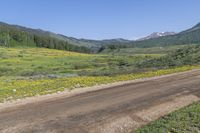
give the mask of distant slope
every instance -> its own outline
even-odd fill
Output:
[[[189,33],[195,31],[200,30],[200,23],[198,23],[198,24],[191,28],[182,32],[183,33]]]
[[[124,39],[120,38],[116,39],[98,40],[84,39],[79,39],[72,37],[65,36],[60,34],[58,34],[57,37],[59,37],[69,42],[78,46],[82,46],[87,47],[94,51],[98,52],[101,48],[106,46],[109,45],[123,45],[125,43],[132,42],[129,40]]]
[[[42,47],[56,49],[60,49],[64,50],[80,52],[91,53],[91,52],[96,53],[103,51],[105,49],[109,49],[132,48],[142,48],[161,47],[179,45],[200,44],[200,23],[196,25],[190,29],[184,31],[177,34],[164,34],[160,35],[161,37],[156,36],[140,40],[134,41],[127,40],[119,38],[119,39],[96,40],[83,39],[79,39],[71,37],[68,37],[60,34],[56,34],[48,31],[44,31],[39,29],[33,29],[20,26],[16,25],[11,25],[4,23],[0,22],[0,46],[15,47],[19,46],[38,47]]]
[[[135,47],[140,48],[160,47],[161,47],[177,45],[183,45],[196,44],[200,44],[200,23],[189,29],[174,35],[163,36],[161,37],[148,39],[146,40],[133,41],[125,43],[122,45],[114,44],[116,45],[108,45],[106,48],[110,49],[125,48]]]
[[[122,45],[125,43],[130,42],[129,40],[121,39],[122,38],[116,39],[98,40],[82,39],[78,39],[73,37],[69,37],[61,34],[57,34],[52,32],[46,31],[39,29],[32,29],[17,25],[11,25],[6,23],[0,22],[0,46],[7,46],[11,47],[16,46],[31,46],[42,47],[59,49],[63,49],[71,51],[82,52],[97,52],[103,47],[107,45]],[[36,42],[37,39],[40,39],[40,42]],[[58,41],[62,44],[58,44],[57,42]],[[67,47],[65,48],[62,47]]]
[[[157,38],[165,36],[173,35],[177,34],[174,32],[155,32],[153,33],[148,36],[138,39],[137,41],[147,40],[150,39]]]
[[[83,46],[88,48],[92,50],[93,51],[97,51],[103,46],[103,42],[101,41],[94,40],[84,39],[78,39],[73,37],[69,37],[64,35],[58,34],[57,37],[59,37],[64,40],[69,42],[70,43],[71,43],[78,46]]]
[[[92,51],[90,49],[82,46],[78,46],[71,43],[62,38],[58,35],[54,33],[37,29],[33,29],[20,26],[16,25],[11,25],[4,23],[0,22],[0,46],[11,47],[43,47],[47,48],[64,50],[80,52],[89,53]]]

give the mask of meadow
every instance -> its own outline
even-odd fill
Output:
[[[135,74],[131,74],[112,76],[84,76],[68,77],[56,78],[36,79],[14,79],[5,77],[1,77],[0,80],[0,102],[10,101],[27,97],[42,95],[54,93],[66,90],[70,90],[76,88],[85,87],[103,84],[111,83],[115,82],[131,80],[159,76],[167,74],[169,74],[177,72],[181,72],[194,69],[198,67],[192,66],[184,66],[186,67],[181,67],[170,69],[152,71],[141,73]]]
[[[155,55],[138,55],[116,56],[111,55],[89,54],[85,54],[55,50],[48,49],[42,48],[6,48],[0,47],[0,76],[4,76],[27,77],[45,77],[43,76],[50,77],[65,77],[82,75],[86,75],[94,73],[98,74],[98,72],[110,72],[106,74],[108,75],[113,73],[117,73],[118,70],[133,70],[135,63],[145,59],[149,59],[155,57]]]
[[[155,57],[155,55],[141,55],[119,56],[108,55],[92,54],[84,54],[72,52],[42,48],[10,48],[0,47],[0,101],[10,100],[30,96],[41,95],[65,90],[66,89],[71,89],[75,87],[89,86],[97,84],[104,83],[106,76],[110,76],[117,75],[124,73],[128,73],[136,71],[135,65],[136,63],[145,59],[150,59]],[[111,80],[108,81],[111,82]]]
[[[10,101],[27,97],[42,95],[59,92],[61,91],[74,89],[75,88],[85,87],[122,81],[132,80],[136,79],[145,78],[163,75],[172,73],[185,71],[194,69],[195,68],[200,68],[197,66],[184,66],[160,70],[156,69],[142,69],[137,67],[137,64],[145,60],[150,60],[164,56],[161,54],[144,54],[122,55],[93,54],[84,54],[73,52],[62,51],[43,48],[8,48],[0,47],[0,102]]]
[[[143,54],[159,55],[157,56],[162,55],[164,55],[169,53],[178,49],[183,48],[188,45],[176,45],[174,46],[158,47],[142,48],[128,48],[112,49],[106,49],[101,52],[102,53],[106,54],[119,55],[130,55],[135,54],[133,55],[140,54],[140,55]]]

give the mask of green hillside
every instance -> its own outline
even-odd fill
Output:
[[[192,46],[187,46],[181,49],[176,50],[176,51],[169,54],[165,56],[159,57],[161,58],[147,60],[143,61],[138,65],[142,68],[147,67],[162,68],[178,66],[187,65],[195,65],[193,64],[199,65],[200,63],[200,45],[196,45]]]
[[[47,48],[64,50],[80,52],[89,53],[101,53],[99,52],[107,53],[103,51],[109,52],[113,50],[119,49],[130,48],[142,48],[163,47],[167,47],[177,45],[182,45],[199,44],[200,42],[200,24],[198,24],[190,29],[184,31],[174,35],[166,36],[161,37],[152,39],[137,41],[133,41],[122,39],[117,39],[99,40],[79,39],[71,37],[68,37],[60,34],[56,34],[51,32],[45,31],[38,29],[33,29],[15,25],[11,25],[4,23],[0,22],[0,46],[11,47],[42,47]]]
[[[69,43],[79,46],[83,46],[89,48],[94,52],[97,53],[101,51],[103,47],[104,50],[104,47],[111,45],[124,45],[126,43],[130,42],[130,40],[122,39],[121,38],[115,39],[99,40],[83,39],[79,39],[72,37],[68,37],[63,35],[57,34],[59,35],[55,35],[59,38],[69,42]]]
[[[160,37],[158,38],[151,39],[139,41],[133,41],[122,44],[124,45],[118,44],[113,44],[109,45],[104,49],[111,49],[126,48],[131,48],[129,47],[137,48],[142,48],[159,47],[163,47],[177,45],[185,45],[196,44],[200,44],[200,23],[190,29],[184,31],[174,35]]]
[[[28,28],[21,26],[15,25],[11,25],[6,23],[0,22],[0,46],[13,47],[25,46],[28,47],[42,47],[56,49],[72,51],[88,53],[91,52],[95,53],[99,51],[103,46],[114,44],[122,44],[129,42],[129,40],[121,39],[100,40],[81,39],[73,38],[75,37],[70,37],[39,29],[34,29]]]
[[[40,30],[32,29],[19,26],[15,25],[9,25],[5,23],[0,23],[0,46],[9,47],[41,47],[55,49],[80,52],[86,53],[90,53],[91,51],[90,49],[82,46],[78,46],[70,43],[65,40],[63,40],[53,33]]]

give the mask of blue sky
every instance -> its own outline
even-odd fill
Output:
[[[200,21],[200,0],[1,0],[0,17],[0,21],[6,22],[12,24],[16,24],[34,28],[38,28],[51,31],[69,36],[80,38],[99,39],[120,38],[133,39],[142,37],[156,31],[160,32],[165,31],[173,31],[178,32],[193,26]]]

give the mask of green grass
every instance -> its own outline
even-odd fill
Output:
[[[182,67],[170,69],[161,70],[145,72],[144,73],[132,74],[121,75],[113,76],[88,76],[68,77],[56,78],[36,79],[13,79],[6,77],[1,77],[0,80],[0,102],[8,101],[13,100],[20,98],[29,97],[38,95],[42,95],[59,92],[59,91],[70,90],[76,88],[92,86],[97,85],[110,83],[122,81],[133,80],[137,79],[146,78],[163,75],[172,73],[185,71],[193,69],[198,67],[186,66]]]
[[[92,57],[90,55],[84,54],[80,54],[71,52],[67,52],[55,50],[46,49],[34,48],[0,48],[0,75],[3,76],[30,76],[39,75],[52,74],[73,73],[73,67],[81,61],[83,62],[86,60],[90,60]]]
[[[42,76],[64,76],[87,75],[102,75],[101,71],[105,71],[104,75],[118,74],[119,70],[126,72],[134,71],[134,64],[139,61],[152,58],[155,56],[135,55],[120,56],[104,55],[96,55],[82,54],[70,52],[40,48],[6,48],[0,47],[0,76],[20,76],[24,77],[37,76],[35,77]]]
[[[39,95],[43,95],[53,93],[55,93],[59,91],[70,90],[75,88],[91,86],[116,82],[120,81],[124,81],[163,75],[172,73],[185,71],[200,67],[190,66],[179,67],[175,68],[162,70],[148,70],[138,69],[136,66],[137,63],[147,59],[157,58],[159,55],[147,55],[143,54],[135,55],[108,55],[86,54],[82,54],[78,53],[55,50],[40,48],[6,48],[0,47],[0,102],[18,99],[19,98],[29,97]]]
[[[174,112],[159,119],[137,130],[135,133],[199,133],[200,131],[200,101],[189,106]]]
[[[161,56],[159,55],[164,55],[176,50],[184,47],[188,45],[177,45],[175,46],[159,47],[143,48],[122,48],[113,50],[109,49],[104,50],[102,53],[106,54],[119,55],[131,55],[135,54],[133,55],[143,54],[156,55]]]

